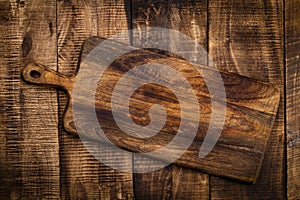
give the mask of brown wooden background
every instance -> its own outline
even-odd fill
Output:
[[[113,0],[0,0],[0,157],[0,199],[183,199],[286,199],[300,199],[300,57],[300,0],[187,0],[183,1],[175,0],[135,0],[129,1]],[[79,139],[68,134],[62,128],[61,119],[66,100],[65,95],[59,91],[27,84],[20,79],[20,72],[27,60],[32,59],[67,75],[74,73],[83,41],[90,36],[108,37],[123,30],[147,26],[160,26],[175,29],[190,36],[205,46],[219,68],[278,85],[281,89],[282,98],[277,119],[270,137],[260,177],[255,185],[246,185],[173,165],[155,172],[144,174],[129,174],[110,169],[93,158],[83,146]],[[124,38],[124,42],[131,42],[129,37]]]

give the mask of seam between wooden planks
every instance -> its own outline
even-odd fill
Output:
[[[282,173],[284,174],[284,178],[283,183],[284,183],[283,188],[285,199],[288,199],[288,192],[287,188],[288,178],[288,174],[287,169],[288,171],[287,162],[288,162],[287,157],[287,83],[287,64],[286,59],[287,55],[286,51],[286,20],[285,22],[286,16],[286,4],[285,6],[286,1],[284,0],[283,1],[283,65],[284,71],[283,82],[284,86],[283,88],[284,92],[283,97],[284,95],[284,103],[283,107],[284,111],[283,113],[284,127],[284,145],[283,160],[284,160]]]
[[[61,171],[62,166],[61,159],[61,146],[59,137],[60,133],[60,113],[59,109],[61,105],[60,104],[59,92],[57,88],[56,90],[57,98],[57,108],[58,112],[57,113],[58,121],[57,126],[58,138],[58,142],[59,164],[59,186],[60,192],[59,190],[61,200],[62,198],[62,188],[61,188],[63,183],[62,182],[62,178],[61,180],[62,174],[62,169]],[[56,18],[56,22],[55,20],[56,26],[56,33],[55,31],[56,37],[56,69],[57,73],[59,69],[58,65],[59,61],[58,55],[59,57],[58,48],[58,0],[56,0],[55,5],[56,3],[56,14],[55,12]]]
[[[207,56],[206,60],[207,58],[206,64],[210,64],[207,62],[209,62],[209,58],[210,52],[209,45],[210,37],[209,32],[210,26],[209,21],[210,17],[209,6],[209,1],[211,0],[206,0],[206,46]],[[210,200],[212,199],[211,192],[212,191],[211,178],[212,175],[208,174],[207,173],[208,179],[208,184],[207,182],[208,192],[208,199]]]

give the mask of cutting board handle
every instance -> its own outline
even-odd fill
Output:
[[[76,76],[71,76],[69,77],[48,68],[42,65],[35,63],[29,63],[24,69],[22,75],[24,80],[28,82],[40,85],[46,85],[58,87],[63,89],[66,91],[69,98],[68,104],[66,107],[63,119],[64,127],[67,131],[75,135],[77,135],[77,134],[73,118],[73,116],[71,108],[72,107],[68,105],[72,102],[72,93],[75,77]]]
[[[35,63],[31,63],[27,65],[23,71],[23,77],[25,81],[36,84],[41,85],[48,85],[62,88],[67,91],[70,96],[72,91],[75,76],[69,77],[68,77],[46,67],[42,65]]]

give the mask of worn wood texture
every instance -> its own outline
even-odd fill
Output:
[[[123,1],[108,0],[108,1],[95,0],[89,1],[72,1],[58,1],[58,67],[60,72],[66,75],[73,74],[76,70],[81,49],[84,40],[91,36],[98,35],[104,37],[108,37],[120,31],[128,29],[127,22],[126,6]],[[60,133],[61,179],[61,198],[66,199],[133,199],[133,183],[131,174],[124,173],[113,170],[102,164],[92,156],[84,146],[78,137],[71,136],[61,128]],[[62,115],[66,104],[60,104],[60,119],[62,119]],[[65,94],[60,94],[60,102],[66,102]],[[130,159],[121,155],[117,159],[124,160],[130,162]],[[127,42],[125,37],[124,42]]]
[[[56,70],[56,52],[59,56],[59,70],[67,75],[73,74],[78,63],[79,51],[84,40],[92,35],[107,37],[119,31],[131,27],[143,26],[164,25],[181,31],[195,38],[204,46],[209,42],[209,51],[222,69],[273,83],[279,86],[283,95],[283,24],[283,1],[270,0],[266,1],[227,1],[223,0],[209,1],[140,1],[132,0],[133,12],[131,16],[129,1],[109,1],[91,0],[87,1],[57,0],[57,10],[58,30],[56,30],[55,1],[9,0],[0,0],[0,163],[0,199],[87,199],[132,198],[133,192],[122,192],[124,180],[129,180],[126,191],[131,191],[132,180],[125,174],[121,184],[115,184],[116,180],[109,170],[104,170],[76,138],[63,131],[61,122],[66,100],[65,94],[59,92],[59,119],[57,115],[57,99],[55,90],[24,84],[20,79],[20,69],[31,59]],[[299,62],[299,1],[285,0],[286,39],[286,96],[280,100],[286,99],[287,143],[287,172],[284,167],[283,104],[280,105],[279,114],[271,135],[260,178],[254,186],[248,186],[207,175],[174,165],[160,171],[142,175],[134,175],[135,199],[285,199],[286,185],[289,199],[299,199],[299,139],[297,89],[298,85],[297,66]],[[60,147],[58,148],[57,135],[60,131]],[[141,4],[139,11],[134,9],[137,4]],[[209,27],[206,26],[206,16],[209,21]],[[61,158],[59,168],[58,150]],[[58,47],[55,41],[58,35]],[[287,175],[287,184],[283,181]],[[132,17],[134,23],[129,22]],[[58,119],[60,123],[57,131]],[[139,12],[143,15],[134,15]]]
[[[95,99],[81,94],[92,93],[90,86],[95,78],[93,73],[78,77],[76,81],[78,85],[73,89],[71,85],[74,77],[69,79],[60,75],[41,66],[30,64],[26,67],[23,73],[25,80],[35,83],[62,86],[69,91],[71,104],[77,108],[78,121],[77,128],[85,127],[80,134],[95,139],[102,140],[98,132],[94,133],[89,127],[93,127],[91,116],[88,112],[89,105],[95,105],[98,119],[96,123],[100,123],[107,137],[116,145],[134,152],[150,152],[162,148],[171,141],[179,129],[179,124],[188,135],[177,135],[182,142],[188,137],[192,137],[193,127],[193,119],[198,118],[196,110],[199,101],[200,116],[196,123],[199,127],[193,143],[175,163],[184,166],[205,171],[214,174],[254,183],[258,174],[267,142],[276,114],[279,102],[279,94],[276,88],[268,84],[237,75],[224,72],[220,72],[225,87],[226,99],[215,98],[218,104],[226,104],[226,112],[225,121],[221,135],[214,149],[204,158],[198,158],[199,149],[206,134],[212,113],[210,94],[205,83],[210,84],[216,95],[220,89],[215,80],[215,74],[218,70],[199,65],[198,71],[189,62],[177,57],[171,56],[166,53],[147,50],[135,50],[122,56],[108,67],[101,65],[98,57],[93,58],[81,59],[80,69],[82,70],[94,65],[105,70],[100,80],[96,79],[97,89]],[[157,69],[152,66],[151,70],[139,72],[128,76],[127,81],[117,86],[116,85],[126,72],[139,66],[153,63],[166,65],[182,75],[191,86],[195,93],[196,99],[196,105],[187,93],[187,89],[182,82],[172,75],[171,77],[163,76],[168,83],[173,82],[176,88],[170,89],[166,86],[160,86],[156,84],[149,84],[138,89],[130,98],[129,111],[134,124],[147,125],[149,121],[148,113],[153,104],[159,104],[165,107],[167,116],[165,124],[160,131],[158,136],[153,136],[147,139],[129,136],[116,123],[112,113],[111,100],[113,91],[118,99],[125,101],[127,95],[126,88],[131,87],[131,80],[149,80],[149,76],[157,75]],[[128,46],[120,43],[114,45],[101,43],[102,49],[95,48],[91,53],[96,56],[106,51],[108,56],[112,53],[120,54]],[[121,120],[126,122],[125,126],[129,128],[129,132],[136,131],[124,115]],[[85,47],[98,44],[97,38],[91,38],[85,43]],[[65,127],[69,132],[75,130],[74,121],[68,123],[64,123]],[[184,108],[178,101],[186,102],[188,108],[186,117],[180,114]],[[168,151],[172,152],[166,159],[179,152],[181,143]],[[127,105],[123,105],[118,108],[118,112],[125,112]],[[65,114],[64,120],[74,114],[70,111]],[[77,98],[73,98],[72,90],[76,90]],[[156,118],[163,117],[162,121],[166,117],[160,114]],[[84,48],[82,53],[90,53]],[[203,78],[200,74],[205,74],[206,82]],[[39,77],[32,76],[39,72]],[[184,120],[188,124],[181,124]],[[78,120],[82,118],[91,120]],[[86,80],[80,80],[83,76]]]
[[[299,88],[300,84],[299,68],[300,64],[300,1],[298,0],[294,1],[288,0],[285,3],[285,36],[286,58],[286,110],[287,122],[286,126],[287,132],[287,195],[289,199],[300,199],[300,154],[300,123],[299,125],[300,117],[300,92]]]
[[[187,35],[194,39],[206,49],[207,45],[207,1],[195,1],[191,0],[185,1],[148,1],[132,0],[132,28],[142,28],[156,26],[178,30],[182,33]],[[135,190],[136,198],[141,199],[149,198],[156,199],[166,199],[167,193],[170,199],[184,199],[187,195],[191,199],[209,199],[209,175],[183,168],[176,165],[173,165],[167,168],[145,174],[135,174],[134,176],[136,185]],[[144,37],[136,33],[132,37]],[[169,188],[169,190],[163,190],[163,188]],[[192,182],[189,180],[194,180],[198,182]],[[141,42],[148,42],[147,39]],[[151,196],[148,195],[151,190]],[[164,181],[170,179],[172,181]],[[159,188],[155,190],[152,188],[158,188]]]
[[[234,72],[261,80],[270,82],[277,85],[281,91],[281,101],[277,117],[268,143],[264,160],[261,172],[256,184],[252,186],[242,185],[238,183],[214,177],[211,177],[211,199],[284,199],[285,195],[284,154],[284,121],[283,116],[284,100],[283,95],[284,61],[283,32],[283,1],[260,1],[260,0],[248,2],[238,1],[216,0],[218,1],[209,1],[209,52],[215,62],[221,69]]]
[[[27,0],[25,1],[0,1],[0,114],[0,159],[0,199],[59,199],[60,193],[59,160],[58,129],[57,128],[58,121],[57,112],[57,95],[55,90],[37,87],[23,82],[20,78],[20,70],[25,66],[28,61],[33,59],[56,70],[56,5],[55,1],[43,1]]]

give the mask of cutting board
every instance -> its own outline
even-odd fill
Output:
[[[221,71],[220,74],[224,83],[226,95],[226,100],[220,99],[218,104],[226,106],[225,119],[221,134],[212,150],[203,158],[199,158],[199,150],[205,138],[211,120],[212,100],[206,82],[212,84],[211,88],[217,93],[220,88],[215,83],[217,70],[203,65],[198,66],[201,71],[207,75],[205,81],[197,70],[187,61],[168,52],[149,49],[143,49],[135,50],[123,55],[113,62],[104,72],[95,91],[87,91],[90,89],[82,86],[82,91],[95,92],[95,98],[89,99],[85,97],[73,101],[73,88],[78,70],[88,67],[91,63],[86,61],[89,53],[104,40],[95,36],[87,40],[83,46],[77,72],[74,76],[68,77],[39,64],[33,63],[28,64],[23,71],[23,78],[29,83],[59,87],[65,90],[69,96],[70,102],[66,109],[64,117],[64,129],[73,134],[77,134],[71,105],[77,105],[84,115],[89,101],[94,105],[98,120],[107,138],[119,147],[128,151],[140,153],[154,151],[167,145],[175,136],[179,128],[181,113],[181,106],[173,91],[168,88],[158,84],[150,83],[138,88],[129,101],[129,113],[133,122],[141,126],[147,126],[151,121],[149,110],[155,104],[161,104],[165,109],[167,117],[163,127],[158,134],[147,138],[137,137],[124,133],[114,120],[112,112],[111,101],[113,92],[119,93],[122,98],[122,90],[114,91],[115,86],[122,75],[138,66],[150,63],[156,63],[166,65],[181,73],[194,90],[200,108],[199,124],[196,135],[191,145],[175,162],[176,164],[201,171],[250,183],[254,183],[258,177],[267,143],[275,119],[280,97],[278,89],[270,84],[235,74]],[[98,139],[95,135],[86,131],[87,138]],[[184,130],[189,134],[190,127],[186,126]],[[90,124],[75,124],[79,126],[86,127]],[[192,108],[187,114],[194,115]],[[119,51],[122,45],[112,51]],[[142,77],[148,74],[141,74]]]

